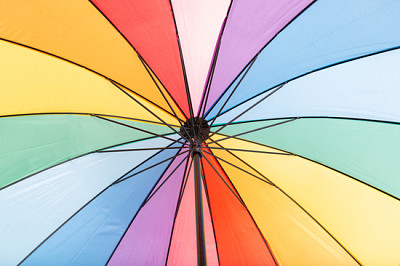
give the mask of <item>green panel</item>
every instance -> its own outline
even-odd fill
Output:
[[[1,188],[22,178],[61,162],[81,155],[99,149],[122,143],[154,136],[127,127],[105,121],[98,118],[87,116],[65,115],[36,115],[34,116],[25,116],[0,118],[0,188]],[[168,127],[124,120],[118,120],[119,122],[128,123],[133,126],[161,134],[172,133]]]
[[[400,194],[400,125],[388,123],[345,119],[321,118],[302,118],[291,122],[240,136],[247,139],[281,149],[286,150],[321,163],[356,178],[399,198]],[[232,135],[279,122],[285,120],[275,120],[260,122],[250,122],[231,125],[222,130],[221,133]]]

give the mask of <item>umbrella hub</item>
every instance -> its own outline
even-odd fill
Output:
[[[192,153],[201,153],[201,147],[203,142],[209,138],[210,128],[210,127],[205,119],[201,117],[192,117],[189,119],[181,126],[180,131],[180,135],[188,141],[190,142],[190,145]]]

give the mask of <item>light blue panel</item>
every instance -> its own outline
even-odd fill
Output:
[[[400,1],[396,0],[319,0],[298,17],[271,42],[261,53],[225,109],[232,107],[254,96],[279,84],[314,70],[342,61],[394,47],[400,46]]]
[[[288,83],[277,92],[250,110],[235,121],[245,121],[289,117],[319,116],[342,117],[400,122],[400,77],[399,73],[400,65],[400,49],[397,49],[342,64],[319,71]],[[269,92],[267,92],[246,103],[231,110],[217,119],[215,123],[226,123],[247,109]]]
[[[144,160],[158,151],[136,151],[134,152],[108,153],[95,153],[67,162],[24,180],[0,191],[0,211],[1,215],[0,224],[0,259],[6,265],[16,265],[49,235],[79,209],[107,186]],[[171,141],[166,140],[164,145],[168,145]],[[147,140],[150,146],[153,140]]]
[[[62,227],[23,263],[23,265],[105,265],[126,229],[137,212],[142,203],[172,160],[170,160],[155,167],[141,173],[118,184],[112,186],[102,193]],[[137,172],[156,163],[175,155],[179,150],[165,150],[153,157],[137,168]]]

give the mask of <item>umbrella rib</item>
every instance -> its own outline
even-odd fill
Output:
[[[178,48],[180,59],[184,80],[186,93],[190,115],[192,117],[194,117],[194,115],[191,97],[189,87],[184,60],[182,51],[180,39],[178,30],[176,20],[174,13],[173,6],[171,0],[169,0],[170,8],[171,8],[171,12],[174,23],[176,34]]]
[[[240,121],[232,124],[233,125],[256,122],[263,122],[276,120],[289,119],[332,119],[351,120],[362,121],[373,122],[391,124],[400,125],[400,122],[393,121],[389,121],[373,119],[360,118],[350,117],[327,116],[299,116],[295,117],[290,117],[270,118],[263,119],[253,120]],[[219,125],[215,125],[212,127],[215,127],[223,125],[223,124]],[[219,134],[223,135],[222,133]]]
[[[211,150],[213,149],[217,149],[229,151],[233,151],[250,152],[259,153],[275,155],[284,155],[293,156],[293,154],[289,153],[270,152],[264,151],[253,150],[239,149],[234,148],[216,147],[208,147],[210,146],[206,147]],[[207,142],[206,144],[208,144]]]
[[[159,162],[151,166],[141,170],[140,171],[135,173],[131,175],[125,176],[114,181],[112,185],[116,185],[117,184],[133,177],[141,173],[157,166],[165,162],[175,158],[179,156],[180,155],[187,153],[189,151],[183,151],[185,152],[177,153],[177,154]]]
[[[105,150],[101,150],[95,152],[97,153],[104,153],[121,152],[139,151],[150,150],[159,150],[176,149],[181,149],[181,147],[160,147],[156,148],[146,148],[128,149],[123,149]]]
[[[214,221],[213,220],[213,216],[211,210],[211,204],[210,202],[208,189],[206,180],[205,175],[204,167],[204,163],[201,161],[202,170],[204,174],[203,183],[204,190],[206,197],[207,202],[209,209],[210,218],[213,231],[213,235],[216,247],[218,263],[218,265],[221,265],[220,260],[220,256],[218,250],[218,242],[216,237]]]
[[[214,75],[214,71],[216,64],[216,59],[218,55],[221,43],[219,41],[214,52],[214,55],[210,71],[208,74],[207,80],[206,83],[205,88],[203,91],[202,99],[201,101],[199,110],[198,115],[204,118],[204,115],[207,102],[209,95],[211,85],[211,81]],[[225,27],[225,26],[226,25],[222,26]]]
[[[144,207],[150,200],[161,188],[169,179],[181,165],[189,156],[189,154],[187,154],[181,161],[171,172],[157,188],[146,198],[142,205]]]
[[[241,70],[227,87],[225,90],[215,102],[211,108],[208,110],[211,111],[222,98],[224,94],[228,91],[228,88],[232,86],[237,79],[255,58],[258,57],[258,56],[279,34],[287,27],[297,18],[304,12],[313,4],[318,0],[315,0],[310,3],[300,12],[294,17],[283,27],[265,44]]]
[[[199,112],[200,117],[204,117],[205,109],[206,108],[212,81],[214,74],[215,69],[218,58],[219,52],[221,45],[222,41],[222,37],[224,33],[226,26],[227,21],[232,7],[233,1],[234,0],[231,0],[225,16],[223,24],[219,35],[218,38],[216,46],[212,60],[211,67],[208,74],[205,88],[205,92],[202,99],[200,108],[201,112]]]
[[[186,165],[184,177],[182,181],[180,193],[178,199],[172,226],[171,231],[168,248],[167,254],[165,262],[165,266],[167,266],[168,259],[169,257],[172,240],[173,234],[175,228],[175,224],[176,220],[179,210],[183,196],[183,194],[185,190],[187,182],[191,168],[192,167],[193,159],[192,159],[189,165],[189,160],[188,160]]]
[[[205,158],[208,163],[212,168],[214,171],[219,177],[230,191],[243,207],[247,209],[247,208],[244,203],[235,193],[229,186],[220,174],[211,163],[208,159],[207,156],[203,156],[203,158]],[[206,153],[212,156],[215,156],[211,153]]]
[[[217,156],[213,154],[203,150],[203,152],[204,152],[224,162],[244,172],[264,182],[272,186],[277,186],[274,183],[267,178],[263,176],[265,178],[263,179],[243,169],[242,168],[235,165]]]
[[[58,227],[40,243],[27,255],[17,264],[20,265],[27,259],[37,250],[60,229],[68,222],[77,214],[104,192],[108,189],[114,184],[112,183],[111,183],[81,207],[73,214]],[[135,169],[161,152],[162,151],[160,151],[147,159],[138,165],[132,168],[118,179],[122,178]],[[167,167],[164,172],[165,172],[168,167]]]
[[[278,186],[274,184],[275,189],[276,188],[292,201],[294,203],[299,207],[313,220],[333,239],[342,249],[360,265],[362,265],[343,245],[321,224],[306,210],[296,201],[285,192]],[[235,157],[241,161],[250,168],[262,176],[267,179],[264,175],[255,169],[250,165],[238,156],[229,151],[226,152],[228,152]]]
[[[156,81],[153,76],[148,67],[144,62],[144,60],[138,53],[139,58],[143,64],[146,70],[153,81],[161,94],[176,118],[180,124],[181,128],[183,125],[180,118],[179,118],[174,109],[169,102],[164,94]],[[185,114],[184,116],[186,117]]]
[[[117,124],[123,126],[130,128],[150,134],[154,136],[160,137],[171,141],[179,143],[183,145],[185,144],[185,143],[178,140],[175,140],[171,138],[161,135],[157,134],[153,132],[142,129],[116,121],[102,117],[103,116],[94,115],[93,116],[103,120]]]
[[[88,0],[97,10],[108,22],[122,37],[129,45],[134,51],[137,55],[146,70],[149,74],[155,84],[164,98],[168,105],[169,105],[169,103],[166,99],[163,93],[158,86],[157,82],[153,79],[153,77],[149,72],[149,70],[153,73],[164,87],[165,89],[165,87],[157,76],[157,75],[146,61],[140,54],[133,45],[127,38],[114,24],[98,7],[94,4],[92,0]],[[169,95],[179,109],[180,109],[179,105],[175,102],[175,99],[171,96],[167,90],[166,90]],[[186,116],[183,111],[182,113],[186,118]],[[175,113],[171,107],[170,105],[171,110]],[[175,117],[179,120],[178,116]],[[131,91],[134,93],[136,92]],[[162,108],[161,108],[161,109],[165,110]]]
[[[210,135],[209,137],[210,137],[217,133],[227,126],[229,125],[238,118],[250,110],[263,101],[268,98],[284,86],[287,83],[284,83],[278,86],[265,96],[254,104],[238,115],[232,119]]]
[[[42,112],[38,113],[26,113],[18,114],[0,115],[0,118],[15,117],[23,116],[44,115],[73,115],[94,116],[98,116],[109,117],[119,119],[123,119],[141,122],[149,123],[153,124],[162,125],[164,126],[165,124],[160,122],[147,120],[136,118],[121,116],[105,114],[98,113],[94,113],[74,112]],[[173,125],[169,124],[171,126],[175,126],[177,125]]]
[[[225,137],[224,138],[209,142],[206,144],[209,144],[219,142],[228,139],[243,135],[255,132],[261,130],[269,128],[280,125],[297,120],[298,118],[293,118],[288,120],[279,122],[274,124],[269,125],[258,128],[248,131],[244,132],[229,136]],[[217,132],[216,130],[215,134]]]
[[[320,223],[319,224],[318,220],[314,217],[306,210],[295,200],[291,197],[279,187],[275,187],[285,195],[301,209],[313,220],[332,238],[353,260],[358,264],[361,266],[362,264],[356,259],[354,255],[350,253],[350,251],[345,248],[327,229]]]
[[[164,99],[165,100],[172,111],[174,115],[178,121],[180,125],[180,128],[183,128],[185,131],[187,136],[191,136],[190,135],[187,130],[186,127],[184,127],[181,120],[176,113],[162,91],[158,84],[153,77],[153,76],[150,72],[147,65],[144,63],[144,59],[139,55],[139,57],[143,64],[146,70],[152,79],[158,89],[162,95]],[[182,112],[186,118],[187,118],[185,114]],[[184,138],[187,140],[185,137]]]
[[[248,67],[241,78],[240,79],[233,90],[232,91],[221,107],[218,112],[213,119],[210,124],[210,128],[212,126],[217,118],[221,113],[223,109],[229,101],[232,96],[243,80],[246,76],[249,71],[254,64],[256,60],[258,55],[253,58]]]
[[[165,125],[167,126],[173,131],[179,135],[179,132],[177,131],[171,126],[149,109],[141,103],[135,98],[131,95],[129,94],[124,90],[120,88],[117,84],[110,80],[111,83],[122,92],[126,95],[133,100],[147,111],[159,120]]]

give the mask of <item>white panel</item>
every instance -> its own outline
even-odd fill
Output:
[[[225,18],[230,1],[228,0],[172,0],[172,5],[175,17],[181,43],[191,96],[194,112],[196,114],[198,110],[207,76],[214,52],[215,45],[223,22]]]
[[[344,117],[370,119],[400,122],[400,77],[399,73],[400,65],[400,50],[392,51],[348,62],[313,73],[288,83],[278,91],[235,121],[240,121],[299,116],[321,116]],[[227,113],[216,120],[217,123],[227,122],[245,110],[267,94],[264,94]]]

